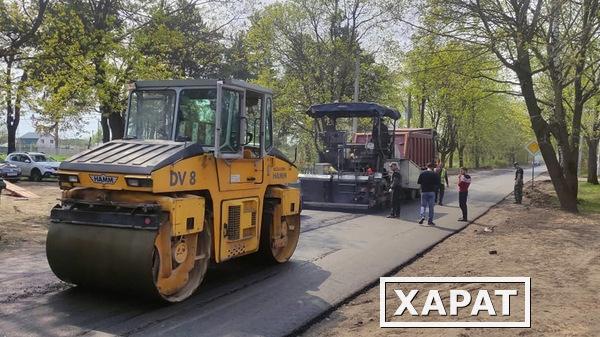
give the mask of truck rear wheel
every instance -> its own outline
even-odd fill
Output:
[[[277,210],[270,210],[263,213],[263,217],[261,233],[259,254],[261,255],[263,261],[272,264],[283,263],[289,260],[293,254],[299,241],[300,229],[300,214],[296,214],[287,216],[279,216]]]

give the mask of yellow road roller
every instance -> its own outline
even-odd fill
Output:
[[[62,196],[60,204],[52,209],[46,245],[47,259],[52,270],[61,280],[78,285],[138,293],[145,297],[154,297],[169,302],[179,302],[191,296],[204,279],[209,263],[218,263],[251,254],[273,263],[284,263],[290,259],[298,243],[300,231],[300,192],[288,184],[297,182],[298,172],[294,163],[273,146],[273,110],[272,93],[269,89],[237,80],[170,80],[166,81],[138,81],[130,84],[124,139],[112,141],[76,155],[61,164],[58,173]]]

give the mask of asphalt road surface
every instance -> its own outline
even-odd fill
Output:
[[[346,299],[377,281],[379,277],[391,272],[467,224],[457,221],[459,213],[454,177],[451,177],[451,186],[447,191],[445,199],[446,206],[436,208],[436,227],[418,225],[418,201],[403,203],[401,219],[386,219],[387,213],[365,214],[304,210],[302,217],[302,232],[298,248],[290,263],[267,268],[237,260],[209,270],[208,277],[198,293],[183,303],[172,305],[157,305],[124,295],[86,291],[59,281],[51,272],[47,264],[43,247],[20,249],[2,253],[0,260],[0,336],[170,336],[281,336],[295,333]],[[514,174],[512,170],[494,170],[474,174],[469,197],[469,216],[472,220],[482,214],[512,191]]]

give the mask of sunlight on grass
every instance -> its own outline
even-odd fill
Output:
[[[586,182],[580,182],[579,187],[578,199],[579,203],[579,208],[581,212],[588,213],[600,213],[600,185],[593,185]]]

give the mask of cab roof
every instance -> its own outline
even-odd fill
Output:
[[[357,102],[355,103],[332,103],[312,105],[307,112],[308,115],[314,118],[321,118],[323,117],[338,118],[369,117],[388,117],[396,120],[400,118],[400,113],[396,110],[376,103],[366,102]]]
[[[134,81],[136,88],[159,88],[182,87],[201,87],[205,86],[210,87],[216,87],[218,82],[222,82],[224,85],[228,85],[243,88],[247,90],[268,94],[272,94],[272,90],[261,86],[240,80],[230,79],[221,80],[213,79],[185,79],[181,80],[164,80]]]

